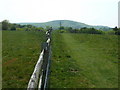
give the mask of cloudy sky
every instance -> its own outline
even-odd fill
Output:
[[[55,20],[71,20],[80,22],[85,23],[91,25],[102,25],[107,26],[114,27],[118,25],[118,3],[120,0],[0,0],[0,21],[6,19],[13,23],[26,22],[45,22]]]

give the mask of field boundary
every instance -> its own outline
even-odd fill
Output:
[[[43,43],[43,47],[42,52],[41,52],[38,60],[35,67],[31,77],[28,84],[27,90],[31,90],[32,88],[32,90],[36,88],[38,88],[40,90],[40,89],[44,89],[48,87],[48,81],[49,77],[47,76],[49,76],[50,66],[51,50],[51,44],[50,46],[51,40],[51,34],[52,28],[50,29],[46,32],[47,39],[46,42]]]

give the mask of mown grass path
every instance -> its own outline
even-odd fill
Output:
[[[91,87],[100,88],[117,88],[118,86],[118,58],[117,60],[118,54],[118,37],[114,35],[97,35],[77,34],[73,34],[65,33],[61,34],[57,33],[54,33],[53,36],[53,47],[52,45],[53,55],[51,69],[52,70],[51,75],[51,88],[88,88],[86,87],[93,88]]]

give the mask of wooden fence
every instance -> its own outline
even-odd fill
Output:
[[[51,33],[52,29],[49,29],[46,33],[47,39],[45,43],[43,44],[43,48],[41,53],[40,54],[39,58],[37,62],[32,75],[29,81],[28,85],[27,90],[33,90],[37,88],[39,89],[37,90],[42,90],[40,89],[45,90],[47,87],[48,89],[48,82],[49,78],[48,75],[49,77],[50,64],[51,50],[51,44],[50,46],[51,40]]]

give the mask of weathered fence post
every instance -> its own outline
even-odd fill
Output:
[[[44,50],[43,50],[40,55],[37,63],[34,70],[32,75],[29,81],[27,89],[30,90],[35,90],[33,89],[37,88],[39,76],[40,74],[40,69],[42,66],[43,58]]]
[[[29,81],[27,89],[30,90],[35,90],[33,89],[38,88],[40,90],[42,90],[40,89],[44,90],[48,88],[49,70],[50,72],[50,64],[51,50],[50,41],[51,43],[51,34],[52,28],[50,28],[46,33],[47,41],[43,44],[43,48],[38,60],[33,73]]]
[[[50,48],[51,36],[51,32],[49,29],[47,33],[46,32],[47,38],[47,40],[45,44],[44,43],[45,48],[44,49],[45,53],[43,57],[44,61],[43,62],[43,68],[42,66],[43,70],[43,76],[42,80],[41,84],[42,82],[41,89],[44,90],[42,89],[47,89],[48,87],[48,80],[49,76],[47,75],[49,75],[50,63],[50,59],[51,55],[50,57],[51,50],[50,52],[51,49]]]

